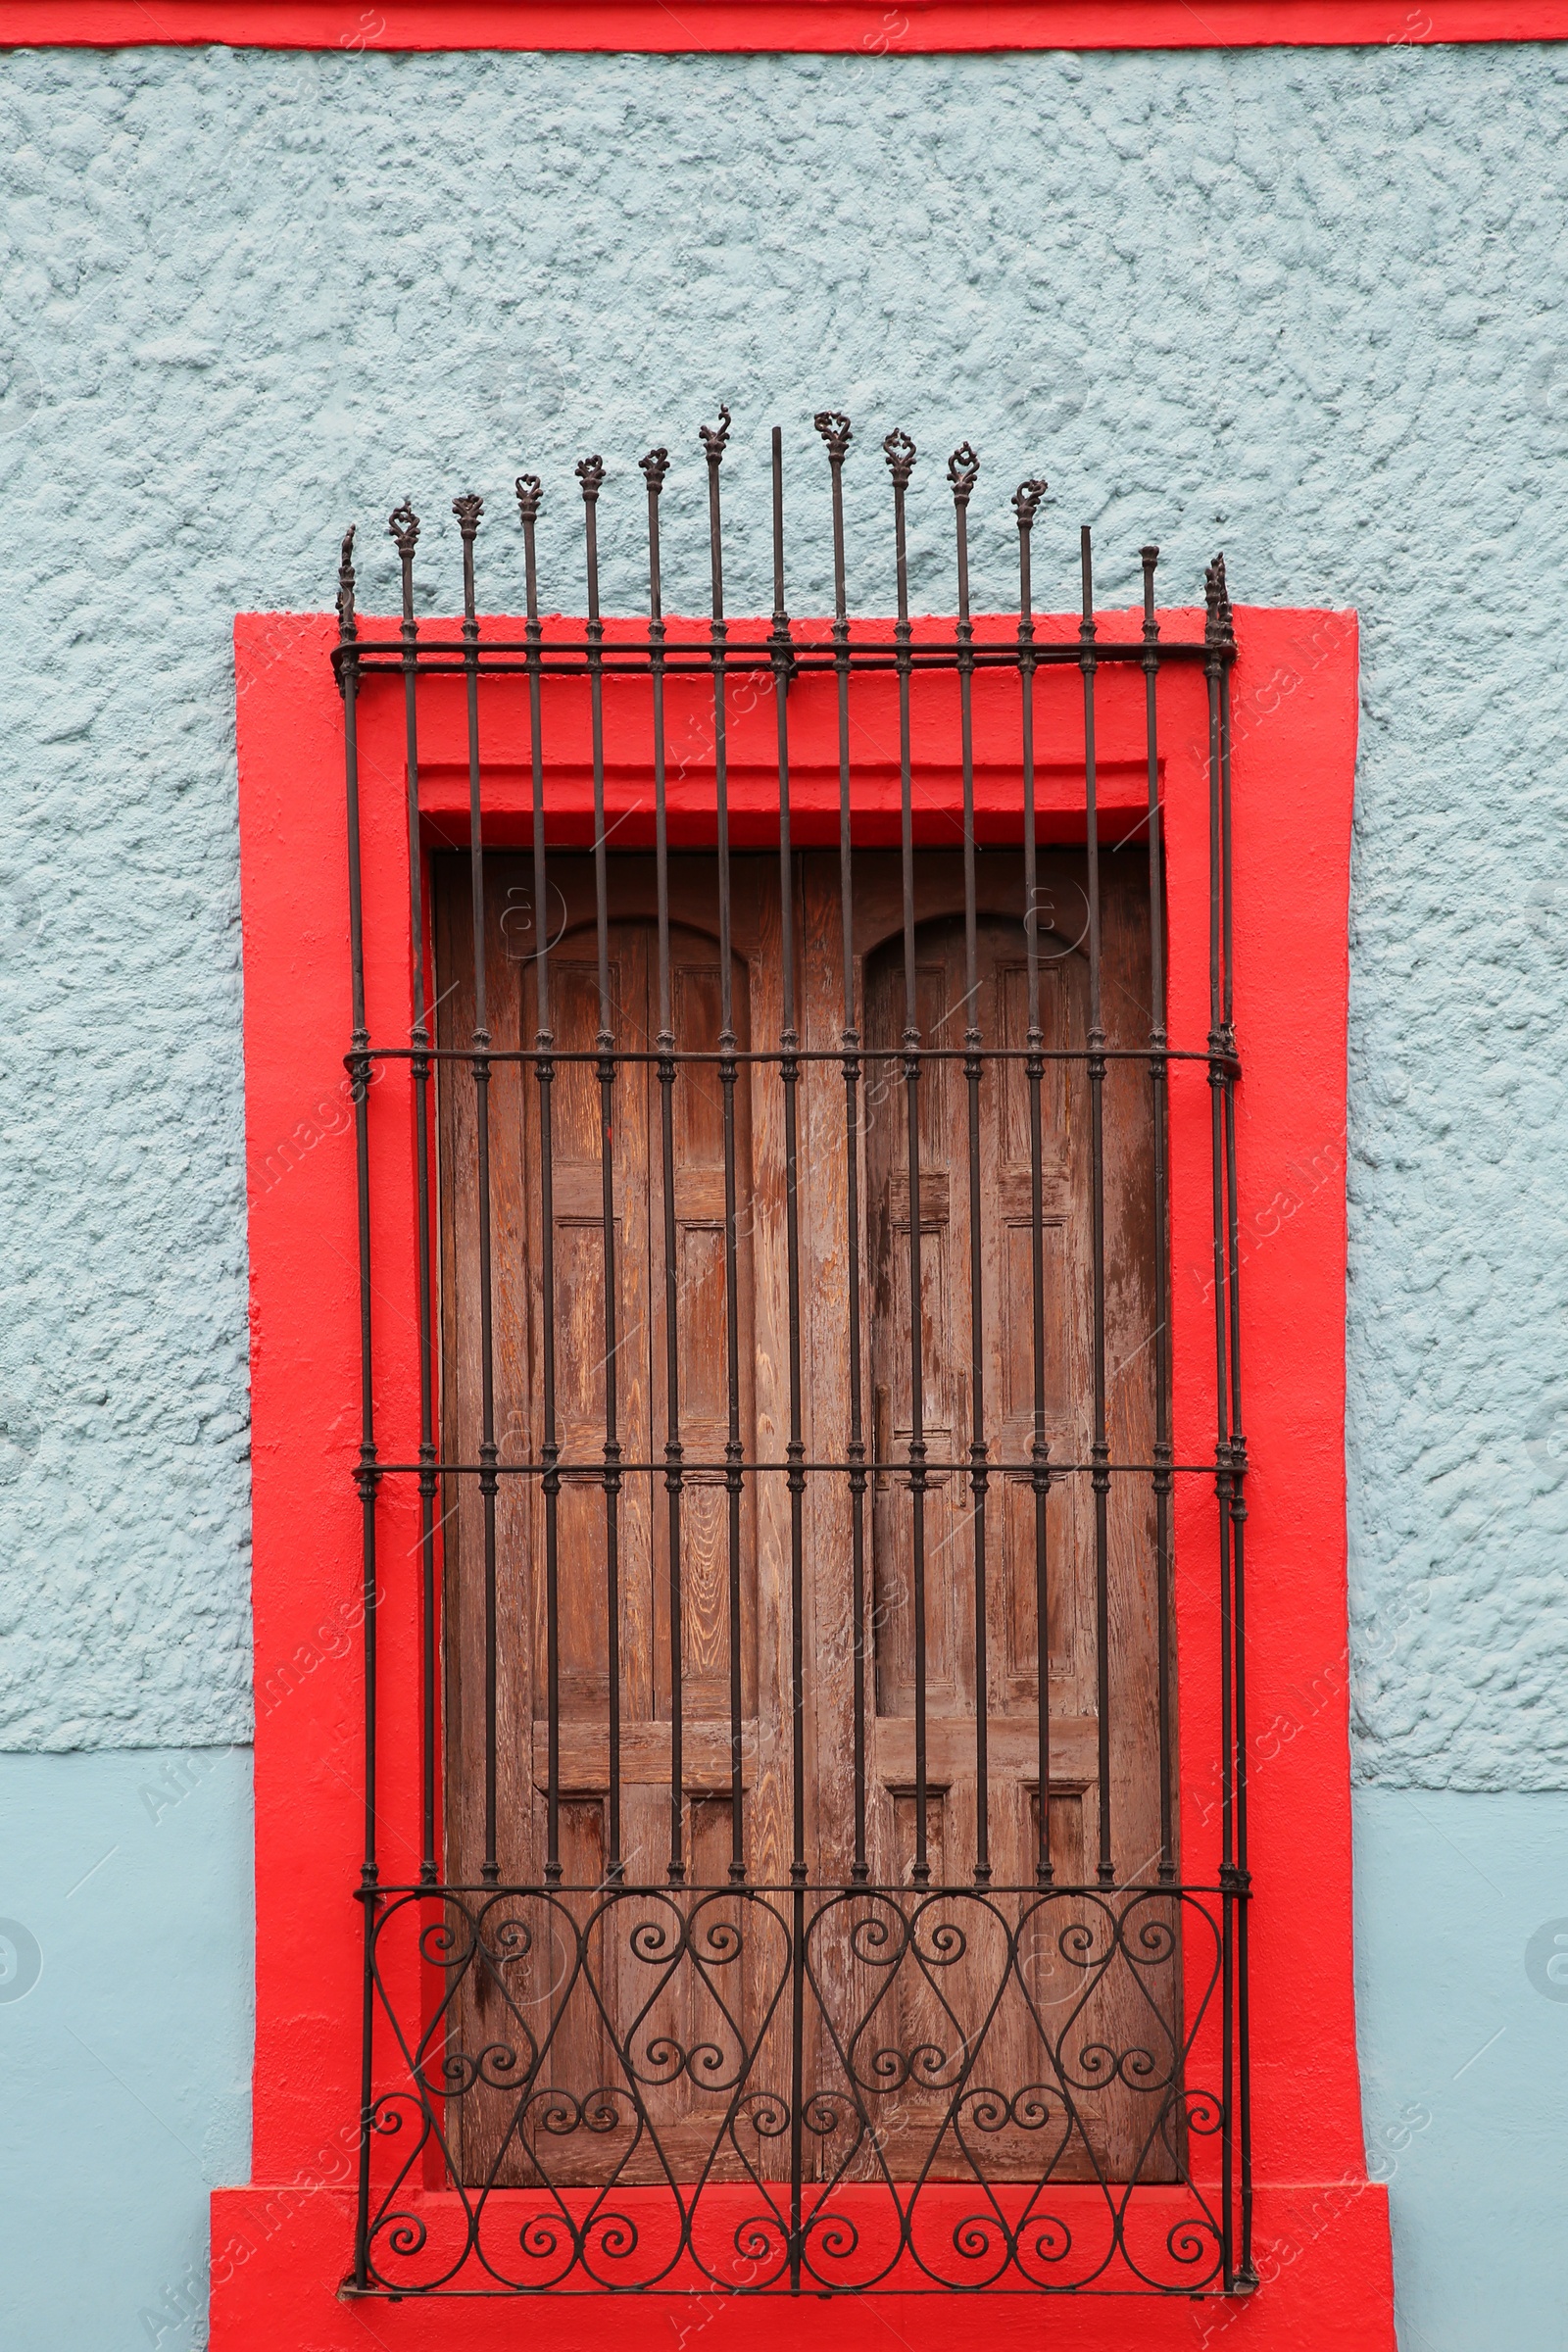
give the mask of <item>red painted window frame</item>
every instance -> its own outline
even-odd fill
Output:
[[[1313,45],[1409,45],[1449,42],[1559,40],[1568,36],[1568,0],[1204,0],[1200,9],[1184,0],[159,0],[155,9],[138,0],[0,0],[0,46],[223,45],[310,49],[612,51],[650,53],[735,52],[898,53]]]
[[[636,2298],[351,2304],[338,2297],[352,2250],[363,1948],[354,1886],[364,1815],[359,1504],[351,1475],[358,1434],[359,1322],[352,1132],[343,1070],[350,1013],[341,708],[328,663],[335,628],[327,617],[244,614],[235,631],[244,948],[253,1410],[257,1974],[253,2182],[213,2195],[213,2343],[217,2352],[305,2351],[497,2352],[517,2342],[631,2351],[668,2320],[773,2345],[858,2345],[871,2323],[856,2301],[650,2307]],[[1236,2327],[1251,2352],[1392,2352],[1393,2336],[1387,2196],[1364,2173],[1352,1993],[1344,1447],[1345,1099],[1348,850],[1357,719],[1354,614],[1238,608],[1235,684],[1235,971],[1244,1080],[1239,1094],[1249,1478],[1253,2068],[1260,2291],[1245,2304],[1054,2300],[1050,2339],[1064,2352],[1200,2346]],[[1207,1028],[1207,789],[1201,677],[1176,669],[1160,689],[1173,1043]],[[363,846],[371,1031],[408,1029],[408,848],[401,698],[393,679],[359,706]],[[1173,1339],[1177,1459],[1205,1459],[1214,1442],[1206,1089],[1200,1067],[1173,1089]],[[375,1192],[381,1410],[388,1443],[417,1408],[394,1294],[413,1251],[413,1127],[390,1078],[374,1100],[377,1151],[404,1153],[409,1183]],[[1212,1753],[1215,1580],[1211,1502],[1189,1481],[1177,1524],[1177,1604],[1184,1744]],[[382,1708],[416,1689],[413,1491],[382,1502]],[[462,815],[443,807],[445,760],[463,760],[458,682],[431,680],[421,719],[426,835],[433,847],[464,837]],[[876,2304],[906,2345],[937,2352],[954,2326],[944,2298]],[[1184,1774],[1182,1837],[1191,1863],[1214,1846],[1215,1794]],[[1035,2343],[1043,2315],[1029,2297],[988,2301],[987,2334]],[[416,1819],[414,1737],[382,1792],[387,1823]],[[485,770],[485,806],[504,841],[511,785],[505,766]],[[1102,721],[1107,810],[1117,800],[1117,703]],[[797,721],[803,793],[811,793],[810,714]],[[1135,634],[1139,615],[1104,615],[1103,634]]]

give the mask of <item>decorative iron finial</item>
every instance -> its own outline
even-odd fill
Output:
[[[825,442],[831,464],[841,464],[853,435],[850,417],[841,412],[823,411],[815,414],[813,420],[814,426]]]
[[[716,429],[705,425],[699,427],[699,437],[703,444],[710,465],[716,466],[721,461],[730,431],[731,414],[727,406],[720,404],[718,412],[719,423]]]
[[[526,524],[536,518],[542,502],[542,484],[540,476],[530,473],[523,473],[516,477],[514,486],[520,521]]]
[[[1206,607],[1205,637],[1214,642],[1223,642],[1230,637],[1232,629],[1232,613],[1227,585],[1224,554],[1220,552],[1205,569],[1204,578]]]
[[[668,450],[661,446],[651,450],[637,462],[644,472],[650,489],[656,495],[661,491],[668,469]]]
[[[948,476],[957,506],[966,506],[978,476],[980,460],[966,439],[951,456],[948,463]]]
[[[907,488],[916,459],[916,448],[911,439],[901,428],[896,428],[884,438],[883,447],[896,490]]]
[[[596,454],[579,461],[574,469],[576,477],[581,485],[583,500],[589,505],[597,501],[605,476],[605,467],[602,458]]]
[[[1021,532],[1030,530],[1038,507],[1050,486],[1044,478],[1032,477],[1021,483],[1013,494],[1011,501]]]
[[[354,637],[356,633],[355,594],[356,576],[352,559],[357,529],[351,524],[342,538],[336,608],[340,626],[340,636],[346,639]]]
[[[1158,624],[1155,610],[1155,574],[1159,554],[1158,544],[1149,543],[1139,548],[1143,578],[1144,606],[1143,636],[1146,644],[1152,645],[1158,640]]]
[[[466,543],[475,537],[484,509],[484,499],[476,494],[465,494],[454,500],[452,512],[459,518],[461,535]]]
[[[389,517],[389,533],[396,542],[400,556],[406,561],[412,558],[419,536],[420,522],[407,497]]]

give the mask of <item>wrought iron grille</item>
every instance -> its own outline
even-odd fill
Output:
[[[635,627],[600,612],[598,456],[579,463],[587,621],[541,615],[537,476],[518,479],[526,623],[481,624],[474,572],[483,502],[461,496],[462,627],[416,619],[416,514],[392,514],[403,599],[395,633],[357,617],[352,529],[343,542],[335,670],[344,697],[362,1313],[366,1801],[363,2127],[351,2292],[395,2296],[564,2290],[1231,2293],[1250,2287],[1242,1442],[1231,929],[1230,675],[1236,650],[1222,558],[1208,567],[1201,631],[1161,632],[1152,546],[1142,549],[1143,628],[1108,636],[1097,621],[1088,529],[1076,635],[1038,628],[1029,563],[1043,481],[1016,489],[1016,623],[975,622],[966,533],[979,462],[966,443],[949,461],[957,613],[940,625],[910,618],[906,520],[916,450],[888,434],[896,619],[853,624],[846,606],[846,416],[821,415],[836,593],[831,621],[803,627],[786,612],[783,441],[772,433],[772,619],[725,617],[719,416],[703,433],[712,609],[704,623],[665,622],[661,596],[662,448],[645,458],[649,612]],[[1158,689],[1171,665],[1197,665],[1206,690],[1210,920],[1207,1036],[1167,1036]],[[1192,1884],[1179,1850],[1173,1585],[1174,1497],[1179,1479],[1213,1482],[1220,1746],[1220,1812],[1218,1873]],[[1212,1461],[1173,1458],[1169,1321],[1169,1091],[1187,1064],[1210,1095],[1216,1440]],[[367,1023],[360,707],[399,679],[406,731],[413,1033],[378,1043]],[[392,1074],[413,1106],[417,1458],[382,1458],[376,1378],[386,1268],[372,1265],[372,1083]],[[377,1515],[390,1480],[418,1490],[418,1872],[385,1869]],[[1096,716],[1113,664],[1140,671],[1147,792],[1134,887],[1102,844]],[[463,692],[469,835],[460,876],[421,841],[419,731],[429,678]],[[1081,678],[1079,848],[1040,840],[1036,696],[1062,667]],[[837,724],[838,847],[802,851],[792,797],[792,714],[814,676]],[[775,847],[733,842],[729,754],[740,697],[772,696]],[[647,714],[653,856],[619,853],[607,814],[607,704]],[[857,697],[891,690],[897,710],[896,849],[868,841],[858,773]],[[700,859],[671,840],[667,710],[678,693],[708,710]],[[938,692],[957,710],[954,847],[921,839],[922,712]],[[1017,683],[1004,808],[977,820],[974,698],[994,672]],[[488,760],[524,775],[531,857],[486,847]],[[585,733],[593,832],[572,835],[551,714]],[[494,680],[526,692],[502,729]],[[682,946],[709,891],[710,945]]]

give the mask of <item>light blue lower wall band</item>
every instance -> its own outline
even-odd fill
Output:
[[[0,1755],[0,2337],[9,2352],[186,2352],[205,2343],[209,2188],[248,2177],[254,1951],[251,1756],[245,1749]]]
[[[208,2188],[247,2178],[252,2014],[251,1768],[247,1750],[0,1756],[0,2216],[4,2216],[6,2352],[191,2352],[204,2343]],[[1355,1792],[1357,1996],[1369,2162],[1391,2190],[1400,2352],[1568,2352],[1568,2170],[1561,2157],[1568,2098],[1568,1796],[1361,1788]]]
[[[1369,2168],[1390,2185],[1399,2352],[1568,2352],[1568,1793],[1503,1794],[1358,1788],[1354,1797],[1358,2024]]]

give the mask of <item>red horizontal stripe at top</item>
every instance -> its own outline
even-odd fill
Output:
[[[0,47],[225,44],[269,48],[418,51],[476,49],[643,53],[807,52],[863,54],[1316,45],[1425,45],[1451,42],[1560,40],[1568,36],[1568,0],[901,0],[885,7],[876,0],[0,0]]]

